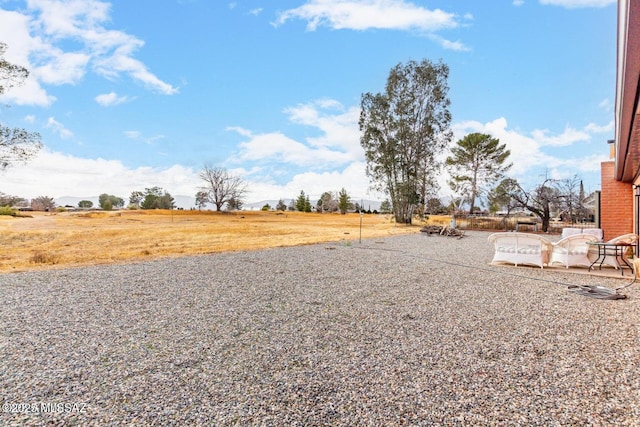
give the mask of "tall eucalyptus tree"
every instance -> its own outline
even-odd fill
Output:
[[[386,193],[390,196],[396,223],[411,223],[414,210],[418,205],[424,205],[425,200],[437,190],[436,177],[441,165],[437,157],[450,143],[452,136],[450,128],[451,116],[449,109],[450,101],[448,97],[448,66],[442,62],[434,63],[425,59],[420,62],[410,61],[405,64],[400,63],[390,70],[384,93],[363,93],[361,100],[361,113],[359,123],[361,134],[360,142],[365,151],[367,164],[366,171],[375,189]]]

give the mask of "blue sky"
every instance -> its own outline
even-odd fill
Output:
[[[45,147],[33,161],[0,172],[0,192],[31,198],[40,195],[90,197],[106,192],[127,199],[132,191],[160,185],[174,195],[193,196],[202,184],[197,174],[205,164],[222,166],[244,177],[249,186],[248,202],[296,197],[302,189],[313,197],[344,187],[355,199],[381,197],[369,191],[357,124],[361,93],[382,91],[392,66],[413,59],[442,60],[450,66],[449,84],[455,141],[472,132],[487,132],[509,146],[514,165],[509,175],[531,188],[546,174],[557,179],[580,175],[587,191],[600,190],[600,162],[608,160],[607,140],[613,138],[616,52],[616,0],[436,0],[283,0],[279,1],[129,0],[0,0],[0,39],[9,45],[4,59],[30,69],[29,81],[0,97],[0,123],[41,132]],[[442,173],[440,195],[452,195]]]

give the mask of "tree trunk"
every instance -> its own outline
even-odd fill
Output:
[[[403,224],[412,224],[411,206],[406,204],[402,204],[396,208],[394,206],[394,215],[396,223]]]
[[[542,230],[543,232],[547,232],[549,228],[550,220],[548,217],[544,217],[543,219],[542,217]]]

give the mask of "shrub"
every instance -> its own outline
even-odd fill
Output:
[[[57,264],[59,261],[59,255],[46,253],[40,250],[36,250],[33,254],[31,258],[31,262],[37,264]]]
[[[7,206],[3,207],[0,207],[0,215],[16,216],[16,211],[13,209]]]

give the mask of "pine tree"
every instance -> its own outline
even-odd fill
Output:
[[[469,204],[469,213],[473,213],[474,206],[478,197],[486,192],[486,187],[491,186],[503,178],[504,174],[513,165],[505,163],[510,155],[510,151],[506,149],[506,144],[500,144],[499,140],[487,134],[472,133],[459,140],[451,151],[452,155],[447,158],[445,162],[452,178],[449,182],[450,187],[457,193],[465,197]]]

